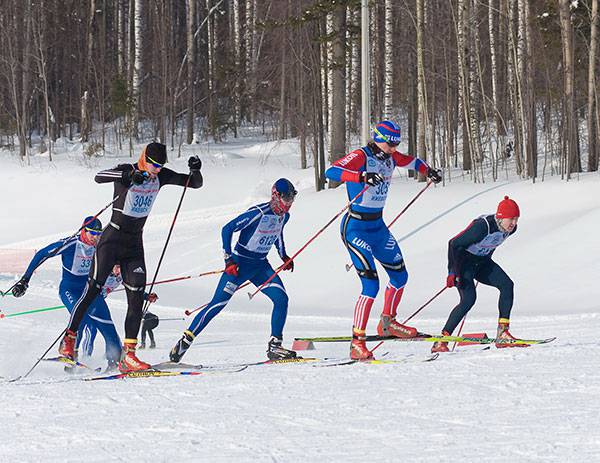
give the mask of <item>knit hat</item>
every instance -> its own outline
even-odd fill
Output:
[[[499,203],[496,214],[496,218],[500,219],[520,217],[520,211],[518,206],[516,202],[507,196],[505,196],[503,200]]]
[[[401,138],[401,134],[400,129],[393,121],[385,120],[378,123],[374,129],[373,136],[373,141],[381,143],[388,143],[389,145],[396,146],[400,143]]]

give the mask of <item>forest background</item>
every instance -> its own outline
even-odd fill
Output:
[[[301,168],[314,168],[316,190],[325,188],[324,168],[359,142],[361,102],[360,0],[2,0],[0,11],[0,144],[29,164],[31,156],[45,155],[52,162],[54,144],[61,138],[83,143],[83,157],[106,156],[114,149],[135,155],[133,145],[153,138],[169,145],[173,156],[180,156],[182,145],[209,139],[215,142],[259,131],[269,139],[299,138]],[[477,183],[513,174],[534,181],[550,174],[568,179],[578,172],[598,170],[600,122],[596,73],[598,66],[598,0],[374,0],[369,2],[371,122],[386,118],[399,121],[410,152],[445,170],[457,169]]]

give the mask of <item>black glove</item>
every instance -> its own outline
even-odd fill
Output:
[[[196,154],[195,156],[191,156],[188,160],[188,166],[191,172],[192,171],[198,171],[201,169],[202,163],[200,159]]]
[[[282,269],[284,271],[288,271],[288,270],[292,272],[294,271],[294,261],[292,260],[288,262],[288,261],[290,258],[286,255],[282,257],[284,264],[284,265]],[[287,261],[287,265],[286,263]]]
[[[361,175],[361,181],[371,186],[375,186],[385,181],[384,180],[384,179],[380,174],[372,172],[363,172]]]
[[[440,183],[442,180],[442,173],[441,169],[436,169],[429,167],[428,168],[426,176],[434,182],[432,183]]]
[[[22,297],[26,292],[28,288],[28,279],[24,278],[21,278],[14,286],[12,289],[12,293],[14,297]]]
[[[143,184],[145,179],[146,179],[147,175],[146,173],[139,170],[134,170],[134,171],[131,176],[131,180],[133,184],[139,185]]]

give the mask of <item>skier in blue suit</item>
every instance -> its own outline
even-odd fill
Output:
[[[225,269],[212,299],[206,307],[198,313],[186,331],[170,352],[170,361],[179,362],[196,337],[227,304],[240,285],[249,281],[258,287],[273,275],[274,271],[266,257],[274,244],[282,260],[286,263],[289,259],[286,253],[283,235],[283,229],[290,216],[288,212],[297,193],[290,181],[282,178],[273,184],[271,202],[255,205],[225,225],[222,230],[222,238],[225,262]],[[280,277],[276,276],[261,290],[274,304],[271,320],[271,337],[268,344],[267,356],[271,359],[283,359],[296,357],[296,352],[282,347],[282,334],[287,315],[288,297]],[[235,231],[240,233],[237,243],[232,252],[231,246],[232,238]],[[293,260],[286,264],[284,270],[294,271]]]
[[[93,256],[95,252],[97,243],[102,232],[102,225],[99,219],[89,216],[84,221],[85,226],[77,236],[57,241],[40,250],[35,254],[23,276],[12,290],[14,297],[20,297],[25,294],[34,271],[48,259],[60,255],[62,260],[62,277],[59,287],[59,296],[70,313],[81,296],[86,285]],[[121,353],[121,343],[112,320],[108,307],[103,297],[121,283],[117,277],[107,281],[109,285],[103,293],[96,298],[80,325],[83,336],[78,337],[77,342],[78,347],[83,344],[84,355],[91,356],[93,349],[93,341],[98,330],[104,338],[106,346],[106,358],[111,368],[119,361]]]

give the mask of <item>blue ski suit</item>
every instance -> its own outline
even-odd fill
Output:
[[[221,277],[219,283],[212,299],[205,308],[200,311],[193,320],[188,329],[196,337],[208,324],[227,304],[239,286],[248,281],[258,287],[273,275],[274,271],[266,258],[272,246],[276,246],[280,257],[285,260],[286,253],[283,237],[283,229],[289,218],[289,213],[279,216],[274,213],[269,203],[262,203],[251,208],[225,225],[222,230],[222,238],[224,254],[232,257],[239,267],[237,276],[224,273]],[[288,299],[285,288],[280,278],[277,276],[261,290],[274,304],[271,319],[271,335],[276,337],[281,338],[287,315]],[[232,237],[235,232],[240,233],[237,243],[232,253],[231,247]]]
[[[55,242],[38,251],[32,259],[23,277],[29,280],[35,270],[49,258],[60,255],[62,260],[62,277],[59,287],[59,295],[67,310],[71,313],[76,303],[82,295],[86,285],[93,256],[96,248],[92,245],[86,244],[77,237],[72,237]],[[117,333],[108,308],[103,296],[100,295],[94,299],[89,311],[81,322],[77,345],[82,355],[91,356],[97,331],[101,333],[104,338],[106,346],[106,358],[111,361],[118,361],[121,353],[121,342]],[[108,291],[112,290],[116,280],[110,278]],[[121,282],[117,280],[116,286]],[[103,295],[108,293],[104,290]]]

